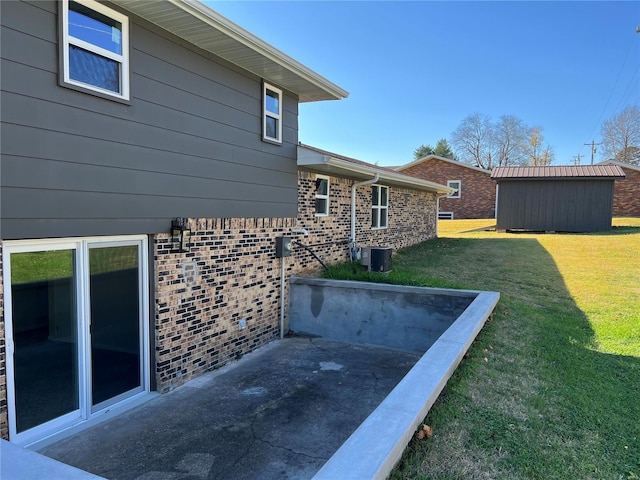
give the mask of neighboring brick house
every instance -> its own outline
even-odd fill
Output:
[[[281,335],[281,307],[288,297],[281,290],[281,267],[288,275],[319,267],[309,252],[296,243],[292,258],[275,258],[276,237],[289,235],[328,262],[347,260],[354,247],[352,228],[358,244],[403,247],[436,236],[436,196],[452,192],[447,187],[361,162],[298,145],[298,103],[345,98],[348,93],[200,3],[186,0],[106,3],[91,1],[0,2],[2,29],[2,115],[0,279],[0,437],[21,445],[37,445],[42,439],[92,423],[148,399],[152,391],[164,392],[246,353]],[[355,188],[356,222],[351,222],[351,194],[354,184],[377,178],[375,184]]]
[[[439,218],[471,219],[476,218],[495,218],[496,189],[494,183],[491,179],[491,171],[435,155],[429,155],[406,165],[394,168],[399,172],[456,188],[457,192],[453,194],[440,199],[439,204]]]
[[[607,160],[599,164],[614,165],[621,167],[627,178],[616,181],[614,187],[613,212],[613,216],[640,217],[640,166],[612,160]]]

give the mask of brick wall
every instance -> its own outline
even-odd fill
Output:
[[[302,171],[299,175],[299,219],[190,219],[194,244],[189,253],[173,254],[168,234],[157,235],[154,239],[156,316],[155,323],[156,376],[159,391],[167,391],[188,380],[251,351],[279,335],[281,260],[275,257],[275,237],[282,235],[290,236],[309,248],[327,264],[349,260],[351,180],[332,177],[330,181],[330,216],[315,217],[315,175]],[[391,187],[389,191],[389,229],[371,230],[370,185],[357,189],[357,236],[359,245],[381,245],[401,248],[435,237],[436,195]],[[320,269],[320,265],[307,250],[296,244],[292,257],[285,259],[286,276]],[[182,267],[193,262],[197,265],[197,275],[193,284],[187,284]],[[309,235],[291,233],[292,228],[305,228]],[[246,320],[246,330],[238,330],[240,319]]]
[[[371,230],[371,186],[367,185],[356,188],[356,239],[359,246],[391,246],[394,250],[415,244],[436,237],[436,194],[389,186],[388,229]],[[312,247],[314,252],[330,263],[349,260],[348,242],[351,234],[351,190],[352,180],[339,177],[330,177],[330,215],[323,217],[315,217],[315,173],[299,172],[298,179],[298,219],[297,226],[309,230],[309,237],[295,237],[300,241]],[[314,259],[303,253],[297,256],[301,269],[313,265]]]
[[[330,178],[330,216],[315,218],[315,173],[299,172],[299,218],[223,219],[189,219],[193,245],[188,253],[174,253],[168,233],[153,235],[153,293],[155,304],[151,314],[154,337],[155,377],[159,391],[166,392],[191,379],[241,356],[279,336],[280,306],[281,259],[275,258],[275,236],[287,235],[307,246],[327,263],[346,261],[349,257],[351,180],[334,177]],[[357,188],[357,240],[359,245],[391,246],[394,250],[436,237],[436,194],[389,187],[388,229],[371,230],[371,186]],[[3,315],[0,317],[0,437],[8,438]],[[321,268],[318,262],[302,247],[294,246],[294,256],[285,259],[286,277]],[[291,234],[292,228],[306,228],[310,235]],[[0,315],[2,314],[2,287],[0,274]],[[246,321],[246,328],[239,330],[240,319]]]
[[[626,179],[615,181],[614,186],[614,197],[613,216],[629,216],[640,217],[640,171],[634,169],[622,167],[626,176]]]
[[[495,218],[495,182],[491,180],[490,173],[483,173],[473,169],[436,159],[430,159],[400,171],[401,173],[445,185],[450,180],[461,180],[461,198],[440,198],[440,212],[454,212],[454,218],[458,219],[481,218]]]
[[[169,234],[158,234],[154,240],[155,276],[155,323],[156,379],[159,391],[167,391],[193,377],[220,366],[260,346],[279,335],[280,259],[275,258],[275,237],[289,231],[296,219],[191,219],[193,246],[188,253],[173,253]],[[188,281],[182,268],[191,264],[196,264],[196,277]],[[239,320],[246,321],[246,329],[239,330]],[[289,275],[293,268],[290,261],[288,271]]]

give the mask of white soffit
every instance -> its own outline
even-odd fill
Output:
[[[297,166],[303,169],[331,176],[338,176],[360,180],[368,180],[379,174],[379,184],[389,185],[426,191],[443,194],[451,194],[457,190],[444,185],[395,172],[391,170],[362,162],[357,163],[341,158],[334,157],[328,154],[315,151],[298,145],[298,155]]]
[[[328,80],[221,15],[198,0],[112,0],[124,9],[141,17],[167,31],[272,83],[298,95],[300,102],[307,102],[325,100],[336,100],[348,97],[348,92]]]

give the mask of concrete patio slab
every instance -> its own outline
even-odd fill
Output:
[[[277,341],[220,370],[192,381],[170,393],[160,396],[129,412],[43,449],[44,455],[108,479],[136,480],[251,479],[300,479],[311,478],[389,393],[419,359],[421,355],[390,349],[350,344],[319,338],[292,337]]]

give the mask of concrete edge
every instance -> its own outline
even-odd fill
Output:
[[[387,397],[369,416],[314,476],[313,480],[354,479],[385,479],[400,459],[407,445],[457,367],[471,344],[488,319],[500,298],[500,294],[496,292],[480,292],[474,301],[421,358]]]
[[[65,464],[32,451],[13,444],[5,440],[0,439],[0,479],[5,480],[61,479],[70,480],[104,480],[104,478]]]
[[[342,288],[362,289],[378,291],[385,291],[411,293],[422,293],[427,292],[439,295],[466,297],[475,297],[483,291],[455,289],[451,289],[432,287],[426,287],[381,283],[346,280],[326,279],[314,277],[306,277],[290,276],[289,283],[298,284],[322,286],[334,286]]]

